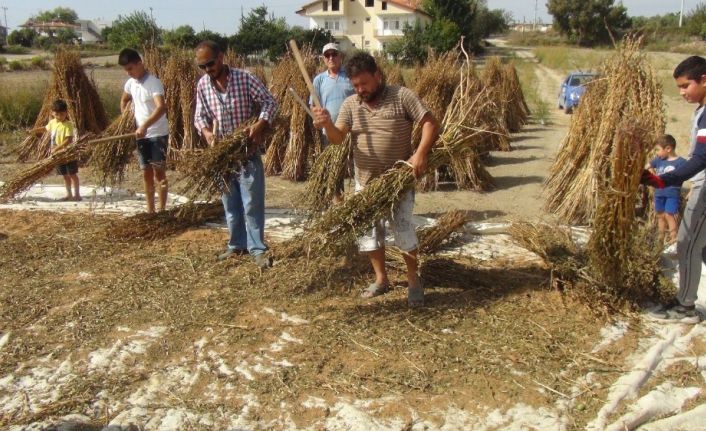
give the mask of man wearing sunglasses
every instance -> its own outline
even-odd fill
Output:
[[[260,150],[263,139],[263,133],[275,115],[277,105],[272,95],[254,75],[244,70],[231,67],[223,63],[224,54],[218,45],[211,41],[205,41],[196,46],[196,65],[205,72],[197,84],[196,104],[194,125],[209,144],[213,145],[219,137],[232,132],[243,123],[256,116],[257,120],[248,130],[251,143],[248,147],[248,159],[243,165],[238,175],[233,175],[222,197],[230,236],[227,250],[217,258],[223,260],[235,255],[250,254],[257,265],[262,268],[270,267],[271,261],[265,254],[267,247],[264,243],[265,200],[265,186],[264,171]],[[214,124],[218,124],[217,137],[214,131]]]
[[[327,70],[317,75],[313,81],[313,87],[322,105],[330,114],[333,122],[335,122],[342,104],[345,99],[355,93],[350,81],[342,66],[344,56],[337,43],[327,43],[322,50],[322,57],[327,69]],[[334,197],[334,203],[342,201],[343,182],[337,185],[336,197]],[[325,129],[322,132],[322,141],[324,149],[328,144],[328,140]],[[313,106],[313,97],[309,104]]]

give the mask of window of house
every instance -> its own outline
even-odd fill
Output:
[[[357,22],[356,20],[353,20],[352,23],[353,24],[355,25]]]
[[[371,21],[370,17],[367,17],[365,21],[368,22],[370,22]]]
[[[336,31],[340,30],[340,21],[336,20],[328,20],[324,22],[324,28],[325,30]]]
[[[387,10],[387,3],[388,2],[384,1],[382,3],[382,10]]]
[[[331,10],[333,11],[337,11],[341,10],[338,8],[340,7],[339,0],[331,0]]]
[[[323,11],[328,11],[328,1],[324,1],[323,4]]]
[[[374,7],[374,0],[365,0],[365,7]]]
[[[366,40],[364,45],[366,46],[364,47],[369,47],[370,45],[370,41]]]

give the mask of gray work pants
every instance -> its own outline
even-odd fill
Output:
[[[677,294],[677,299],[681,305],[692,306],[696,300],[701,276],[702,262],[706,262],[706,187],[701,186],[693,186],[678,231],[677,250],[679,265],[679,288]]]

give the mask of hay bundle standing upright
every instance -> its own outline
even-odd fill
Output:
[[[135,133],[139,164],[142,171],[147,203],[147,211],[151,213],[155,212],[155,182],[159,203],[159,210],[163,211],[166,206],[168,187],[165,171],[168,140],[168,124],[166,114],[166,106],[164,96],[164,88],[160,80],[147,70],[138,52],[129,48],[120,51],[118,62],[130,77],[125,84],[120,104],[121,112],[127,111],[132,100],[137,126]]]
[[[349,131],[353,140],[356,188],[361,191],[369,181],[379,176],[401,160],[412,166],[415,176],[421,176],[427,168],[428,154],[438,137],[438,124],[432,113],[411,90],[403,87],[384,85],[380,71],[373,57],[366,53],[357,53],[346,63],[346,71],[357,94],[346,99],[341,108],[335,125],[328,111],[322,108],[314,108],[317,126],[325,128],[330,144],[340,145]],[[408,290],[408,301],[411,306],[421,306],[424,301],[423,286],[418,276],[417,239],[411,219],[414,203],[414,192],[410,191],[402,197],[390,220],[395,234],[396,245],[403,251],[407,268]],[[385,268],[384,224],[378,221],[366,235],[359,239],[359,250],[368,254],[376,276],[375,280],[363,293],[364,297],[376,296],[388,290],[390,285]],[[413,153],[411,142],[412,129],[415,123],[421,124],[422,132],[420,144]]]
[[[247,131],[251,143],[247,147],[247,159],[240,168],[238,175],[232,175],[222,196],[230,237],[227,250],[219,256],[220,261],[233,255],[249,253],[257,265],[263,268],[270,266],[270,261],[265,255],[267,248],[264,242],[265,185],[264,172],[260,149],[263,139],[263,133],[276,113],[277,105],[273,97],[264,85],[252,74],[244,70],[231,67],[223,63],[224,55],[219,46],[211,41],[205,41],[196,46],[196,62],[198,67],[206,72],[197,85],[196,108],[194,124],[199,133],[212,145],[218,137],[233,132],[237,127],[256,115],[258,119]],[[214,124],[218,124],[218,136],[214,135]],[[259,105],[259,113],[255,110]]]

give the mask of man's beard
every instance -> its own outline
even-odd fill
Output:
[[[384,89],[384,84],[379,84],[375,91],[374,92],[359,94],[360,99],[367,103],[369,103],[375,101],[380,95]]]

